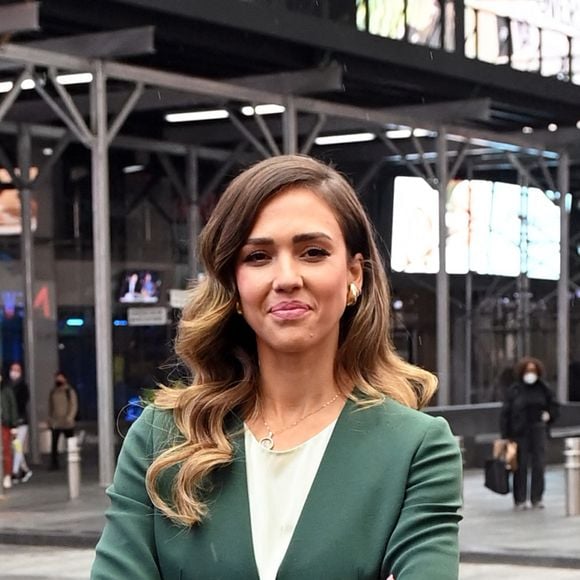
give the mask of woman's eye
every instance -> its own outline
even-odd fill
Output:
[[[262,251],[254,251],[245,257],[243,261],[247,263],[258,263],[266,261],[269,257],[267,253]]]
[[[323,248],[313,247],[314,248],[309,248],[304,252],[304,256],[311,259],[319,259],[330,255],[329,251]]]

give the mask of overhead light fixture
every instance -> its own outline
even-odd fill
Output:
[[[580,129],[580,121],[579,119],[576,123],[576,128]]]
[[[385,132],[385,136],[390,139],[403,139],[410,138],[413,133],[411,128],[400,128],[398,129],[389,130]]]
[[[318,137],[314,140],[316,145],[327,145],[342,144],[373,141],[376,137],[375,134],[368,132],[360,132],[362,133],[357,133],[337,135],[331,135]]]
[[[130,165],[123,167],[122,171],[126,174],[130,174],[140,172],[144,170],[145,169],[145,165],[141,164],[133,164],[135,165]]]
[[[53,155],[54,151],[51,147],[46,147],[42,149],[42,151],[43,155],[48,156],[49,156]]]
[[[58,75],[56,78],[57,82],[62,85],[67,85],[84,84],[91,83],[93,79],[92,73],[87,72],[85,73],[77,73]]]
[[[437,134],[433,131],[432,131],[420,128],[416,128],[414,129],[413,130],[413,136],[418,137],[433,137]]]
[[[186,112],[165,114],[165,119],[167,122],[174,123],[200,121],[215,120],[228,118],[229,114],[227,110],[223,109],[218,109],[214,110],[190,111]]]
[[[525,126],[523,127],[522,128],[522,133],[525,134],[532,134],[534,130],[533,129],[533,128],[529,126]]]
[[[92,82],[93,77],[92,73],[74,73],[72,74],[68,74],[58,75],[56,78],[57,82],[62,85],[67,85],[84,84]],[[2,81],[0,84],[0,94],[10,92],[15,84],[11,81]],[[29,78],[21,82],[21,90],[30,90],[35,88],[35,81]]]
[[[550,123],[548,126],[548,131],[553,132],[557,131],[558,129],[558,125],[555,123]]]
[[[245,106],[241,108],[241,111],[244,116],[252,116],[255,114],[261,115],[280,114],[286,110],[284,106],[276,104],[261,104],[263,105],[251,106]]]

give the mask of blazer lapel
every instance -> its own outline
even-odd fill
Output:
[[[333,519],[340,513],[344,498],[344,491],[336,482],[344,480],[344,476],[353,477],[349,473],[349,462],[344,459],[357,447],[353,443],[353,438],[359,424],[359,416],[361,412],[356,410],[356,405],[348,399],[338,419],[296,526],[290,543],[277,575],[278,580],[297,578],[296,573],[306,569],[313,572],[311,558],[316,558],[312,547],[319,546],[324,540],[324,528],[333,525]],[[308,578],[317,576],[307,574]]]

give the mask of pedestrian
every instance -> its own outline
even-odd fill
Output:
[[[55,375],[55,385],[50,393],[49,400],[49,422],[52,432],[51,457],[50,469],[55,470],[59,469],[58,450],[59,440],[62,434],[68,439],[74,435],[75,421],[78,409],[78,398],[75,390],[69,383],[64,373],[59,370]]]
[[[517,381],[508,389],[501,413],[500,425],[502,438],[517,442],[517,468],[513,475],[513,493],[515,510],[521,511],[527,509],[528,491],[528,469],[531,463],[531,482],[529,498],[533,508],[544,508],[543,498],[545,487],[546,446],[549,426],[558,418],[559,406],[553,392],[543,380],[545,372],[543,363],[535,357],[524,357],[517,363],[514,373]]]
[[[2,375],[0,375],[0,412],[1,410],[0,420],[2,440],[2,450],[3,472],[2,484],[5,489],[12,488],[12,464],[13,460],[12,453],[12,429],[16,426],[17,420],[17,412],[16,401],[12,390],[8,383],[2,380]]]
[[[28,407],[30,397],[28,385],[24,382],[22,365],[18,362],[13,362],[9,368],[9,378],[8,385],[13,391],[16,403],[17,411],[17,418],[13,443],[12,481],[25,483],[29,481],[32,476],[32,472],[27,463],[24,452],[26,445],[29,430]]]
[[[163,388],[128,431],[109,493],[111,504],[92,570],[92,580],[129,577],[162,580],[205,578],[256,579],[340,579],[453,580],[458,578],[458,513],[461,503],[461,456],[446,421],[417,411],[433,397],[437,382],[431,374],[400,359],[390,342],[388,285],[369,220],[348,181],[327,165],[305,156],[279,156],[260,162],[239,175],[227,188],[200,237],[200,252],[207,276],[192,291],[180,323],[175,350],[192,372],[186,388]]]

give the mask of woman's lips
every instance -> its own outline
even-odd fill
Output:
[[[286,302],[277,304],[270,309],[270,314],[276,318],[282,320],[293,320],[298,319],[306,315],[310,310],[309,305],[299,302],[292,301],[294,302]]]

